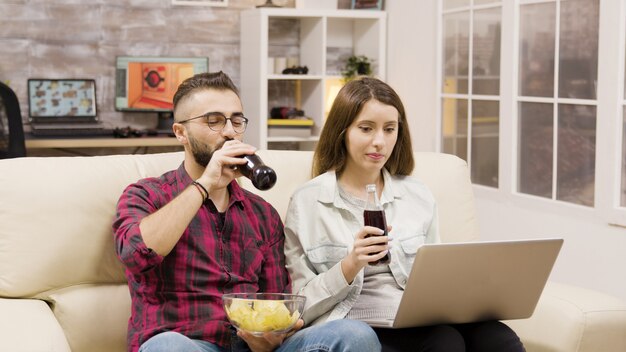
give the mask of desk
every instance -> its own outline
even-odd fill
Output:
[[[25,141],[25,145],[29,156],[34,153],[40,155],[39,151],[48,150],[57,150],[76,155],[92,155],[92,153],[87,153],[75,151],[74,149],[100,149],[123,148],[135,148],[133,155],[143,149],[146,154],[149,147],[179,147],[170,149],[182,150],[182,146],[176,138],[172,137],[154,136],[135,137],[123,138],[101,137],[60,138],[33,137],[27,134]]]

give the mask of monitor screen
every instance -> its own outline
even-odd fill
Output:
[[[69,121],[97,121],[96,108],[96,87],[95,80],[91,79],[28,79],[28,91],[29,117],[31,121],[39,122],[50,121],[63,121],[65,118]]]
[[[180,83],[195,74],[208,71],[208,58],[194,57],[162,57],[118,56],[116,60],[116,88],[115,107],[118,111],[171,112],[173,109],[172,99]]]

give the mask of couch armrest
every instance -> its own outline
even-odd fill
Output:
[[[71,352],[63,331],[61,327],[47,304],[43,301],[36,299],[14,299],[0,298],[0,351],[5,351],[24,352],[29,351],[54,352]]]
[[[528,352],[590,352],[594,351],[615,352],[626,351],[626,303],[614,297],[595,291],[567,285],[548,282],[538,303],[533,316],[527,319],[505,321],[521,338]]]

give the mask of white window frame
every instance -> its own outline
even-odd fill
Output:
[[[555,0],[515,0],[496,2],[501,4],[502,8],[500,82],[500,103],[499,180],[498,189],[475,184],[474,191],[477,197],[494,200],[504,204],[511,203],[537,211],[590,219],[601,219],[611,225],[626,227],[626,207],[620,207],[622,157],[626,157],[621,155],[622,143],[623,109],[626,105],[624,81],[626,48],[626,0],[612,1],[600,0],[599,23],[598,71],[596,111],[596,159],[594,203],[592,207],[517,192],[518,156],[518,82],[520,22],[519,13],[520,5],[546,2]],[[438,151],[442,152],[442,99],[450,96],[442,94],[442,85],[443,13],[443,0],[438,0],[437,67],[437,132],[436,147]],[[548,101],[555,104],[557,109],[559,103],[583,103],[590,106],[589,100],[565,99],[557,97]],[[472,156],[468,147],[468,159]],[[472,100],[473,96],[468,94],[467,98]],[[473,8],[483,8],[485,4]],[[529,98],[520,101],[531,101]],[[558,77],[554,85],[558,85]]]
[[[554,60],[555,66],[553,85],[553,97],[520,97],[518,90],[519,84],[519,72],[517,72],[514,78],[515,85],[514,98],[516,122],[515,127],[515,137],[519,136],[519,114],[519,103],[541,103],[552,104],[553,127],[552,190],[551,197],[546,199],[558,202],[562,202],[578,206],[589,207],[557,199],[558,183],[558,151],[559,143],[558,139],[559,133],[559,106],[562,104],[592,106],[596,108],[596,124],[600,119],[597,109],[598,109],[599,93],[597,99],[579,99],[561,98],[559,95],[560,45],[560,5],[563,0],[559,1],[555,0],[521,0],[515,8],[516,10],[515,16],[517,25],[514,43],[519,48],[520,32],[519,23],[520,7],[524,5],[537,4],[544,4],[555,3],[556,7]],[[519,69],[519,50],[516,54],[515,68]],[[528,195],[516,189],[512,191],[522,195]],[[516,155],[516,167],[519,166],[518,153]],[[598,182],[594,177],[594,188]],[[599,48],[598,50],[598,63],[600,58]],[[518,173],[514,174],[516,182]],[[538,197],[538,196],[528,194],[529,196]],[[596,141],[598,131],[596,129]],[[596,166],[596,177],[598,168]],[[518,141],[514,145],[519,145]],[[596,163],[597,161],[597,152],[596,154]],[[516,153],[520,151],[515,150]]]
[[[501,8],[501,22],[503,18],[503,5],[501,1],[495,1],[487,4],[473,5],[473,0],[470,0],[471,5],[460,7],[450,10],[443,10],[443,0],[438,1],[438,12],[440,15],[440,20],[445,15],[469,11],[469,42],[468,73],[467,77],[468,83],[468,93],[443,93],[443,79],[442,81],[443,67],[442,63],[443,57],[443,20],[438,21],[437,65],[438,98],[437,105],[437,136],[436,147],[438,151],[443,151],[442,141],[443,137],[442,132],[442,107],[443,99],[463,99],[467,100],[467,139],[466,160],[471,172],[472,168],[472,141],[473,133],[472,129],[473,117],[473,101],[494,101],[499,103],[501,113],[502,97],[502,78],[500,84],[501,90],[499,95],[482,95],[473,93],[473,63],[474,15],[475,11],[497,8]],[[500,185],[500,176],[501,160],[498,160],[498,185]],[[479,184],[474,184],[475,187],[482,187],[488,189],[498,189],[493,187]],[[500,149],[502,141],[500,136],[498,144]],[[498,118],[501,131],[501,115]],[[502,65],[499,72],[502,76]]]
[[[605,214],[609,224],[626,227],[626,207],[620,206],[622,160],[626,155],[622,155],[623,110],[626,105],[626,100],[624,96],[625,87],[626,17],[626,1],[600,1],[600,39],[599,52],[605,54],[600,59],[598,78],[598,94],[602,99],[599,105],[598,114],[607,117],[602,121],[598,120],[598,130],[604,133],[597,135],[596,174],[596,179],[602,178],[603,182],[597,183],[596,190],[599,211]]]

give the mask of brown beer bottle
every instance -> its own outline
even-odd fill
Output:
[[[384,236],[388,235],[386,219],[384,211],[377,194],[376,185],[374,184],[368,184],[366,187],[367,197],[367,201],[364,213],[364,223],[366,226],[370,226],[378,228],[384,231]],[[390,251],[384,257],[377,261],[369,262],[370,265],[389,264],[390,260]],[[372,236],[369,235],[365,237]]]
[[[260,190],[267,190],[273,187],[276,182],[277,178],[275,171],[264,163],[258,155],[254,154],[250,155],[246,155],[240,156],[247,161],[246,164],[240,165],[238,167],[242,175],[250,179],[255,187]]]
[[[258,155],[254,154],[250,155],[241,155],[238,157],[245,159],[247,163],[236,166],[232,166],[233,169],[238,168],[242,175],[250,179],[254,187],[260,190],[268,190],[273,187],[276,182],[277,178],[276,172],[270,167],[264,164],[264,163]],[[228,138],[225,140],[233,140],[232,138]]]

